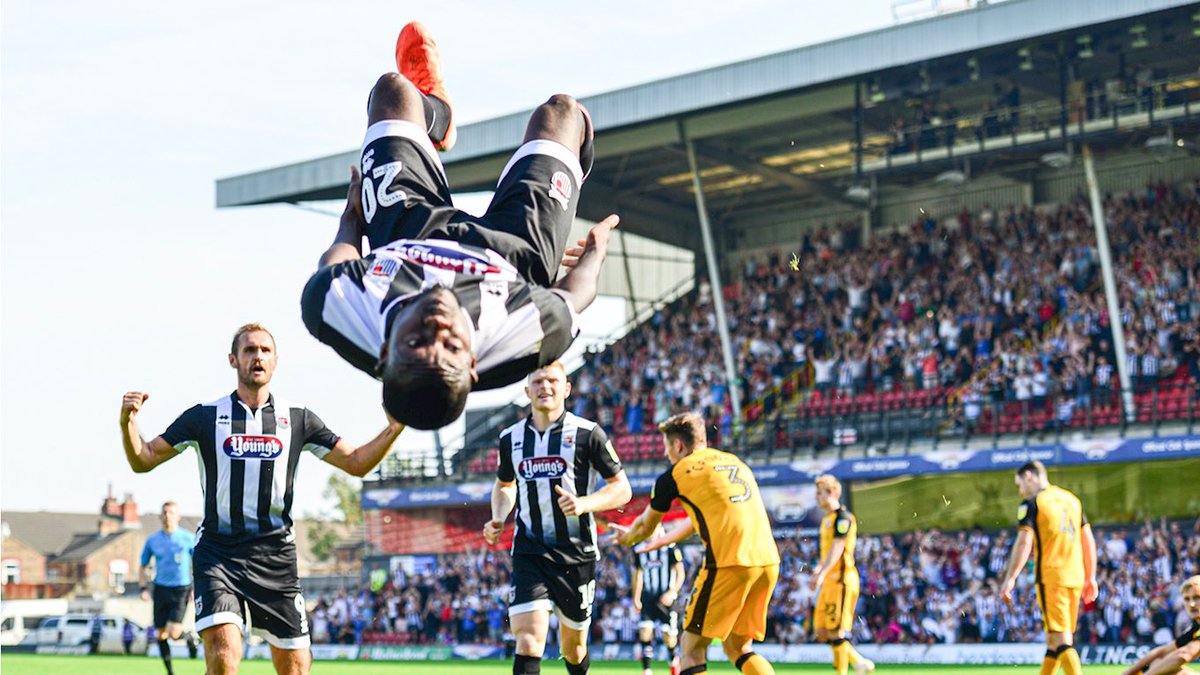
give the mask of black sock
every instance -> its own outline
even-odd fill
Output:
[[[649,642],[641,642],[641,663],[643,670],[648,670],[651,668],[651,664],[653,657],[653,645]]]
[[[540,675],[541,657],[529,656],[517,654],[514,659],[513,671],[514,675]]]
[[[571,675],[587,675],[590,667],[590,653],[584,655],[584,657],[579,664],[573,664],[568,661],[564,660],[568,674]]]
[[[590,174],[594,161],[594,133],[590,116],[581,106],[581,114],[583,115],[585,126],[585,139],[583,144],[580,149],[580,161],[584,179]]]
[[[427,133],[434,143],[442,141],[449,129],[451,118],[450,108],[447,103],[432,95],[422,95],[425,118],[428,126]]]
[[[158,643],[160,654],[169,675],[173,675],[173,671],[171,659],[171,655],[169,643],[166,639],[158,639]]]
[[[707,663],[702,663],[683,670],[681,671],[680,675],[695,675],[707,672]]]
[[[187,634],[186,639],[188,649],[190,658],[194,659],[197,658],[198,652],[198,640],[197,635],[193,632]]]

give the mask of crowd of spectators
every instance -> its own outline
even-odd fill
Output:
[[[821,395],[850,396],[864,392],[930,389],[955,392],[960,428],[972,426],[986,400],[1044,402],[1051,396],[1069,401],[1065,415],[1101,400],[1119,386],[1090,208],[1082,193],[1066,204],[1044,207],[985,208],[940,219],[930,216],[862,243],[857,225],[844,224],[805,234],[795,249],[776,251],[743,261],[739,278],[724,291],[743,403],[750,418],[773,413],[760,404],[793,373],[803,373],[800,389]],[[1200,375],[1200,179],[1178,185],[1157,182],[1136,193],[1104,199],[1131,376],[1137,386],[1151,387],[1165,379]],[[688,297],[664,308],[630,334],[600,352],[589,354],[576,379],[573,412],[595,419],[616,433],[652,430],[655,423],[682,409],[702,410],[716,429],[728,430],[730,414],[710,287],[702,281]]]
[[[1001,601],[996,591],[1013,543],[1012,530],[992,532],[977,529],[957,532],[919,531],[894,535],[860,536],[855,557],[861,574],[861,596],[858,603],[853,639],[861,643],[1039,642],[1043,637],[1031,566],[1019,577],[1012,605]],[[468,553],[442,555],[424,574],[410,574],[398,569],[372,587],[319,599],[311,618],[314,641],[352,644],[384,634],[402,637],[402,642],[416,644],[503,644],[511,639],[507,625],[507,604],[511,587],[509,554],[503,551],[480,550]],[[1200,522],[1146,522],[1136,527],[1097,527],[1099,597],[1093,609],[1081,612],[1077,637],[1078,644],[1163,642],[1186,621],[1177,588],[1183,579],[1200,572]],[[799,644],[813,641],[810,620],[815,594],[807,586],[809,572],[819,561],[814,537],[780,540],[781,574],[769,611],[768,641]],[[612,645],[635,642],[638,618],[629,594],[632,570],[629,550],[607,545],[599,565],[592,627],[594,644]],[[703,554],[700,545],[684,546],[689,579],[677,609],[681,612]]]

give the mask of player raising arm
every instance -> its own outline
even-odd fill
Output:
[[[147,442],[141,437],[136,418],[149,395],[135,390],[124,395],[119,421],[126,458],[134,472],[146,472],[189,449],[197,452],[205,509],[193,554],[196,626],[204,641],[207,675],[236,674],[242,657],[243,607],[248,606],[253,626],[264,631],[279,675],[307,675],[311,666],[310,640],[305,606],[297,574],[297,556],[291,516],[294,482],[300,456],[307,452],[353,475],[364,476],[382,460],[404,427],[393,420],[372,440],[357,449],[328,429],[317,415],[304,406],[275,397],[269,387],[278,361],[274,337],[261,324],[246,324],[234,333],[228,360],[237,373],[237,389],[209,403],[195,405],[177,418],[163,434]]]

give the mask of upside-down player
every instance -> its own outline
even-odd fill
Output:
[[[1018,509],[1019,530],[1000,590],[1001,597],[1010,603],[1015,581],[1031,550],[1035,551],[1036,589],[1046,634],[1047,649],[1039,675],[1053,675],[1061,666],[1066,675],[1081,675],[1081,661],[1073,645],[1080,599],[1090,604],[1096,597],[1096,543],[1079,499],[1072,493],[1049,483],[1044,465],[1038,461],[1029,461],[1016,471],[1015,482],[1024,500]]]
[[[829,643],[833,650],[833,666],[839,675],[845,675],[851,665],[859,674],[875,670],[874,663],[857,652],[846,637],[853,625],[855,607],[860,591],[860,581],[854,558],[857,535],[857,522],[852,513],[841,504],[842,485],[833,475],[823,474],[815,480],[818,506],[827,513],[822,520],[819,531],[820,564],[811,574],[809,584],[810,590],[820,589],[813,621],[818,641]]]
[[[1184,607],[1193,622],[1176,639],[1150,651],[1129,668],[1121,675],[1134,675],[1141,672],[1150,675],[1185,674],[1196,674],[1195,670],[1188,668],[1186,664],[1200,657],[1200,574],[1185,579],[1181,587],[1181,591]]]
[[[765,638],[767,607],[777,581],[780,557],[753,472],[737,456],[707,447],[704,418],[695,413],[681,413],[659,424],[671,468],[656,480],[649,505],[617,542],[631,547],[651,536],[677,497],[691,520],[692,527],[677,527],[661,542],[682,540],[696,528],[705,545],[705,564],[698,574],[687,606],[681,650],[682,675],[694,675],[707,671],[706,649],[714,639],[720,639],[726,656],[746,675],[774,675],[772,664],[751,649],[753,641]]]

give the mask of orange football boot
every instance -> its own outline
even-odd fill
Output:
[[[433,141],[436,149],[447,152],[456,142],[456,128],[453,122],[451,101],[447,93],[441,71],[440,55],[436,43],[423,24],[414,21],[404,26],[397,39],[395,54],[398,71],[423,93],[437,98],[446,104],[446,108],[451,112],[451,119],[443,139]]]

